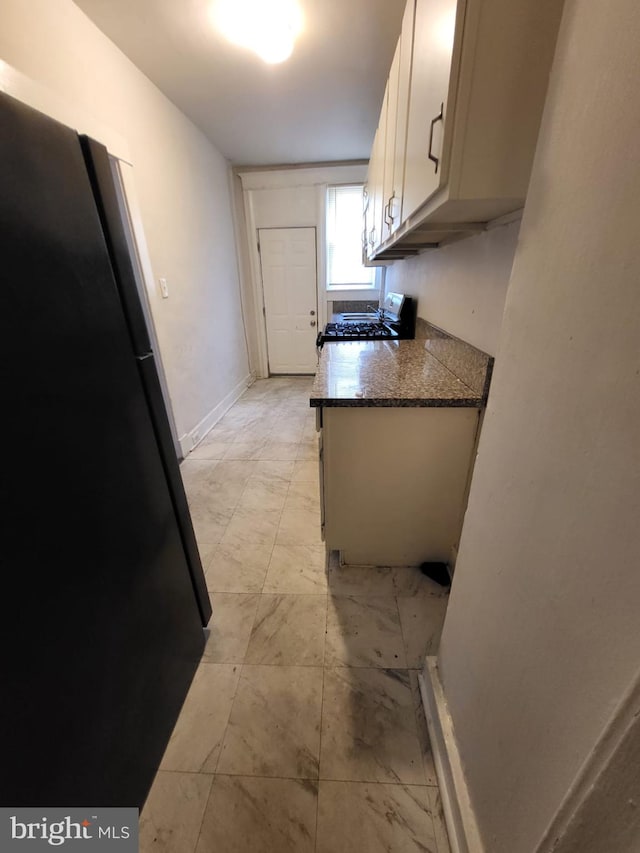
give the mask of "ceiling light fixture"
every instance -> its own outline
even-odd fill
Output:
[[[272,64],[283,62],[292,54],[295,41],[302,29],[302,13],[297,0],[216,0],[212,8],[212,18],[215,25],[230,42],[251,49],[266,62]]]

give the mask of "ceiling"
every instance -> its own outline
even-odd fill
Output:
[[[384,93],[385,84],[400,29],[405,0],[300,0],[306,24],[290,59],[280,65],[268,65],[248,51],[227,43],[213,28],[207,13],[211,0],[73,0],[95,23],[208,137],[234,165],[275,165],[368,159]]]

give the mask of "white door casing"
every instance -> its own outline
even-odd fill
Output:
[[[288,228],[267,228],[258,230],[262,284],[263,288],[269,369],[269,373],[315,374],[317,362],[315,343],[318,330],[317,289],[316,229],[312,227]]]
[[[137,289],[148,332],[162,394],[176,453],[180,460],[186,455],[177,430],[173,408],[149,296],[149,291],[153,288],[154,279],[133,182],[133,166],[109,155],[119,209],[132,264]]]

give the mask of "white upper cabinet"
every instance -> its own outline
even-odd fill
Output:
[[[449,125],[449,102],[448,95],[451,72],[457,0],[417,0],[414,29],[413,54],[405,160],[405,170],[403,204],[403,219],[409,217],[425,201],[444,184],[447,164],[443,163],[444,152],[444,129]]]
[[[381,219],[370,243],[370,256],[382,260],[417,251],[420,247],[438,245],[456,234],[481,230],[487,222],[514,211],[524,205],[563,5],[562,0],[408,0],[399,46],[389,78],[381,122],[385,129],[376,144],[377,174],[380,181],[380,160],[383,164],[380,191],[384,225]]]

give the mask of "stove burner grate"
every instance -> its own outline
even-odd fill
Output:
[[[324,333],[324,337],[351,339],[373,339],[395,337],[394,332],[387,326],[382,323],[370,322],[338,322],[327,324]]]

